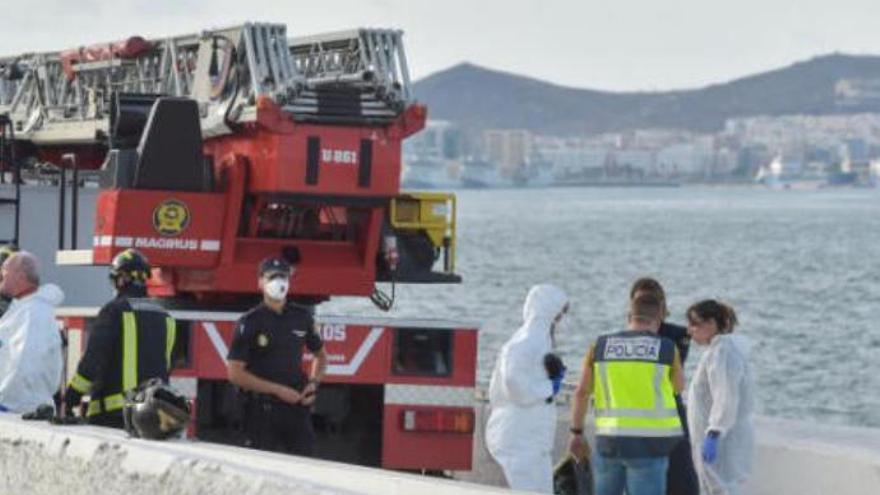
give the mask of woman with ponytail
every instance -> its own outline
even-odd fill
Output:
[[[704,300],[693,305],[687,310],[688,331],[695,343],[709,348],[702,355],[688,392],[688,413],[694,462],[703,495],[739,494],[750,473],[753,454],[753,428],[751,420],[753,405],[753,384],[748,358],[748,344],[742,336],[732,334],[737,323],[736,312],[728,305],[716,300]]]

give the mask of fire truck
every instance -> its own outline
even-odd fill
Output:
[[[314,305],[334,296],[367,296],[383,310],[392,306],[396,283],[460,283],[455,270],[455,197],[450,193],[400,191],[402,140],[424,128],[427,110],[412,97],[401,31],[362,29],[291,38],[282,24],[250,23],[162,39],[135,38],[56,52],[0,57],[0,178],[13,182],[3,203],[15,209],[12,243],[19,239],[22,189],[35,181],[50,181],[59,188],[58,265],[108,265],[117,253],[132,246],[143,252],[155,267],[147,289],[178,321],[172,382],[194,400],[192,437],[235,444],[240,420],[233,387],[227,382],[225,359],[236,319],[259,299],[255,268],[265,256],[298,257],[299,263],[291,287],[297,302]],[[328,371],[313,412],[320,457],[386,468],[424,470],[468,470],[472,464],[477,325],[454,321],[319,316],[317,320],[329,357]],[[95,307],[65,307],[58,312],[68,339],[67,371],[73,370],[85,347]],[[77,222],[86,212],[78,211],[79,197],[89,185],[96,187],[93,236],[79,246]]]

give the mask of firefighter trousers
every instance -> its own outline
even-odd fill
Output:
[[[310,408],[298,405],[287,404],[273,399],[255,398],[245,403],[243,428],[245,435],[245,445],[250,448],[306,456],[312,456],[315,448],[315,434],[312,426]]]

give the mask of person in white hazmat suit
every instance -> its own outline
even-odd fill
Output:
[[[53,396],[59,389],[62,376],[62,346],[59,325],[54,316],[55,307],[63,301],[64,295],[60,288],[53,284],[40,285],[37,259],[31,254],[22,250],[8,258],[1,267],[0,293],[12,298],[12,302],[0,320],[0,410],[20,413],[31,412],[43,404],[54,405]]]
[[[689,333],[697,344],[708,347],[702,355],[690,385],[688,415],[694,464],[699,478],[701,495],[734,495],[742,492],[743,485],[750,474],[753,460],[754,435],[751,417],[753,408],[753,381],[748,360],[748,346],[744,336],[731,334],[738,320],[732,308],[715,300],[705,300],[692,305],[687,312]]]
[[[489,393],[491,412],[486,429],[486,444],[490,453],[502,468],[509,486],[513,489],[552,493],[553,486],[551,457],[558,415],[552,398],[558,391],[565,371],[551,372],[545,363],[554,346],[554,331],[568,309],[568,298],[565,292],[555,286],[544,284],[532,287],[527,296],[523,310],[524,323],[504,345],[500,350],[490,382]]]

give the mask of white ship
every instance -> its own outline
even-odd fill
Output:
[[[401,187],[405,189],[451,189],[459,186],[458,169],[457,163],[452,161],[432,158],[416,158],[408,159],[404,158],[401,180]]]
[[[766,186],[772,189],[817,189],[826,186],[828,182],[828,175],[812,170],[806,170],[802,163],[796,160],[784,160],[781,156],[777,156],[772,162],[760,168],[755,177],[755,182]]]
[[[465,161],[460,178],[461,185],[466,188],[482,189],[487,188],[501,188],[514,187],[516,183],[511,179],[503,177],[498,168],[493,163],[483,160],[475,160]]]

